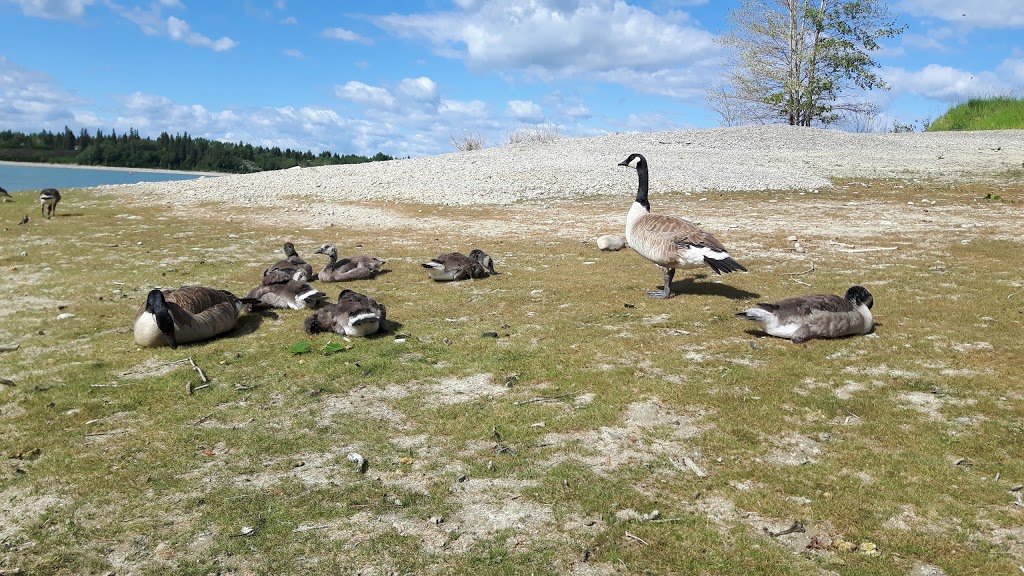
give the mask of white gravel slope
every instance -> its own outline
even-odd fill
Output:
[[[185,181],[129,185],[132,192],[160,201],[188,204],[206,201],[269,206],[293,203],[296,196],[332,203],[351,201],[393,200],[441,205],[508,204],[527,199],[553,199],[595,194],[620,194],[635,187],[635,176],[617,164],[634,151],[646,155],[650,166],[652,191],[807,189],[828,187],[830,177],[922,177],[949,180],[979,178],[1021,167],[1024,162],[1024,130],[888,134],[865,134],[777,125],[760,126],[667,132],[619,134],[593,138],[568,138],[385,162],[288,170]]]

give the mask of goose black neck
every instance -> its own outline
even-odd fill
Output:
[[[165,298],[161,290],[155,289],[149,293],[147,300],[146,311],[154,315],[159,330],[164,334],[172,348],[176,346],[175,337],[175,330],[172,315],[167,307]]]
[[[637,165],[636,168],[638,176],[638,189],[635,201],[649,211],[650,211],[650,204],[648,198],[649,183],[648,176],[648,168],[646,160],[641,159]]]

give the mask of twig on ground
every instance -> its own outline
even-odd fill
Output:
[[[2,344],[0,347],[0,352],[4,352],[17,351],[20,346],[20,344]]]
[[[656,519],[647,521],[647,523],[666,523],[677,522],[685,520],[687,518],[679,517],[672,517],[674,518]]]
[[[96,388],[105,387],[118,387],[118,384],[91,384],[90,387],[98,387]]]
[[[212,417],[213,413],[210,413],[203,416],[196,421],[191,425],[195,426],[199,426],[198,425],[203,423]]]
[[[806,286],[811,286],[811,284],[800,280],[795,278],[791,278],[789,279],[795,283]]]
[[[690,470],[700,478],[707,478],[707,473],[703,470],[690,458],[686,456],[683,456],[683,465],[681,465],[673,459],[669,457],[669,461],[679,470]]]
[[[764,532],[773,538],[793,533],[802,533],[806,531],[804,524],[796,519],[790,527],[780,531],[772,531],[767,528],[763,528]]]
[[[632,539],[643,544],[647,546],[651,546],[648,542],[641,538],[627,531],[626,531],[624,535],[628,538]]]
[[[555,396],[541,397],[537,397],[522,401],[514,402],[514,405],[520,406],[538,402],[541,402],[555,400],[575,395],[579,393],[578,391],[574,392],[571,392]]]
[[[187,360],[191,365],[198,373],[202,382],[206,383],[208,380],[201,368],[197,366],[192,357],[188,357]]]
[[[810,267],[806,270],[799,272],[782,273],[782,275],[792,276],[796,276],[806,274],[811,272],[815,270],[815,266],[813,262],[811,262]]]
[[[859,253],[881,251],[888,251],[897,250],[899,247],[874,247],[870,248],[852,248],[848,249],[838,248],[836,250],[837,252],[848,253]]]

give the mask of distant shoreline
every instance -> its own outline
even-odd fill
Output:
[[[32,162],[0,161],[0,165],[9,166],[53,167],[60,168],[119,171],[124,172],[156,173],[169,174],[182,174],[202,176],[222,176],[229,175],[232,173],[189,171],[143,168],[97,166],[70,164]]]

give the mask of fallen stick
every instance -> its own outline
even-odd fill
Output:
[[[625,536],[641,543],[647,546],[651,545],[646,541],[639,537],[627,531],[626,530],[625,535]]]
[[[799,272],[783,273],[782,275],[792,276],[796,276],[806,274],[811,272],[815,270],[815,266],[813,262],[811,262],[810,267],[806,270]]]
[[[836,249],[837,252],[848,253],[860,253],[867,252],[884,251],[888,251],[897,250],[899,247],[875,247],[871,248]]]
[[[4,344],[0,346],[0,352],[5,352],[16,351],[20,346],[20,344]]]
[[[808,283],[795,278],[791,278],[789,279],[795,283],[800,284],[806,286],[810,286],[812,285]]]
[[[545,397],[538,397],[532,398],[527,400],[514,402],[514,405],[520,406],[523,405],[539,402],[555,400],[578,394],[578,392],[569,392],[561,395]]]
[[[191,365],[198,373],[202,382],[206,383],[208,380],[201,368],[196,365],[191,356],[186,359]]]
[[[692,471],[700,478],[706,478],[707,474],[690,458],[684,455],[683,460],[686,467]]]

